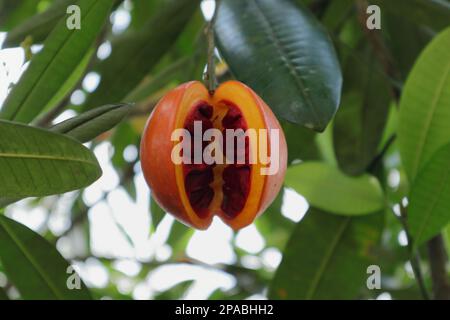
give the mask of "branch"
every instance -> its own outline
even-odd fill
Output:
[[[407,240],[407,245],[410,257],[410,261],[412,269],[422,295],[425,300],[429,300],[429,295],[426,288],[420,264],[420,258],[419,253],[415,253],[413,247],[412,239],[410,235],[408,227],[406,222],[407,216],[407,210],[405,206],[400,202],[400,221],[403,227],[406,234]]]
[[[446,267],[448,257],[446,252],[443,238],[441,233],[427,242],[429,260],[430,264],[432,282],[434,299],[441,300],[450,300],[450,285],[448,279]]]
[[[389,137],[379,154],[376,155],[372,161],[371,161],[366,170],[368,172],[373,172],[382,160],[392,144],[393,144],[396,139],[396,135],[394,133],[393,135]]]
[[[366,10],[369,5],[367,0],[357,0],[356,5],[358,20],[362,29],[374,51],[375,55],[383,67],[385,71],[388,76],[394,79],[399,79],[399,73],[395,66],[392,56],[389,50],[385,45],[384,41],[380,34],[377,30],[368,30],[366,23],[367,19],[367,15]],[[398,101],[400,97],[400,90],[395,87],[391,87],[393,97]]]

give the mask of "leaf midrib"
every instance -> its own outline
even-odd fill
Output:
[[[94,166],[96,166],[95,162],[78,158],[68,157],[59,156],[45,155],[30,154],[10,153],[4,153],[0,152],[0,158],[14,158],[25,159],[46,160],[65,161],[74,162],[78,162],[88,164]]]
[[[321,264],[320,265],[317,272],[314,277],[311,285],[308,290],[306,295],[306,299],[311,300],[316,291],[322,277],[327,266],[330,262],[331,258],[335,252],[335,249],[339,243],[343,234],[350,222],[351,218],[349,216],[342,224],[338,230],[335,237],[332,241],[328,251],[325,254]]]
[[[19,249],[34,268],[35,268],[39,275],[47,285],[52,292],[53,292],[57,299],[63,300],[64,296],[58,289],[58,288],[54,286],[50,279],[45,272],[40,266],[38,262],[34,259],[32,255],[26,248],[22,243],[16,236],[15,234],[3,220],[4,219],[0,218],[0,224],[3,228],[8,236],[10,237],[12,241]]]
[[[268,17],[264,13],[260,7],[257,1],[252,0],[252,2],[258,13],[265,23],[268,35],[273,41],[273,43],[277,50],[284,59],[284,64],[287,68],[289,72],[288,72],[292,77],[297,85],[309,108],[314,116],[318,122],[320,122],[320,118],[317,113],[318,108],[315,108],[314,104],[306,92],[305,84],[303,82],[302,77],[298,76],[298,72],[296,68],[291,64],[289,55],[286,53],[284,48],[277,36]]]
[[[71,39],[78,30],[72,30],[68,35],[53,55],[48,64],[44,68],[40,74],[38,80],[34,82],[19,104],[15,112],[11,115],[10,119],[15,119],[20,113],[30,97],[35,90],[37,86],[41,81],[40,80],[47,72],[54,62],[55,57],[65,48]],[[86,20],[91,12],[93,7],[98,3],[94,2],[88,9],[86,14],[81,17],[81,23]]]

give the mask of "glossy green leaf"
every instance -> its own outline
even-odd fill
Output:
[[[89,96],[85,104],[86,108],[90,108],[115,101],[121,101],[131,92],[157,63],[173,44],[196,10],[199,6],[199,0],[177,0],[171,2],[162,9],[147,22],[144,27],[137,30],[132,30],[118,38],[112,45],[112,53],[108,58],[100,63],[98,70],[101,75],[101,81],[96,91]]]
[[[59,101],[65,97],[61,92],[61,88],[67,89],[67,82],[70,78],[71,87],[76,83],[72,76],[86,57],[92,44],[98,35],[108,15],[114,1],[110,0],[95,1],[87,0],[81,0],[77,3],[81,10],[81,29],[69,30],[66,25],[66,20],[62,19],[47,39],[41,52],[36,55],[16,86],[11,91],[0,112],[0,118],[22,122],[31,122],[40,112],[57,104],[55,96],[59,96]],[[75,72],[80,77],[80,72]]]
[[[275,1],[271,0],[223,0],[219,8],[215,30],[219,49],[236,78],[253,88],[268,104],[279,117],[315,130],[323,131],[337,110],[339,104],[342,80],[341,72],[333,46],[325,30],[310,12],[303,6],[298,7],[288,0]]]
[[[413,184],[409,198],[408,215],[408,220],[409,230],[415,245],[419,245],[428,240],[440,232],[450,221],[450,163],[450,144],[447,144],[433,155],[430,160],[419,173]]]
[[[284,251],[283,258],[269,287],[269,299],[356,299],[361,289],[366,286],[367,275],[367,267],[374,262],[374,250],[380,239],[383,222],[383,214],[374,214],[362,217],[343,217],[326,213],[316,209],[310,209],[305,218],[298,223]]]
[[[387,119],[391,97],[391,89],[389,85],[389,79],[383,74],[374,54],[370,51],[366,50],[360,55],[355,52],[347,59],[344,71],[344,85],[343,96],[340,108],[334,120],[333,133],[334,149],[339,166],[343,171],[351,175],[358,175],[365,171],[376,155]]]
[[[321,162],[305,162],[288,168],[285,180],[285,185],[293,189],[306,198],[311,205],[320,209],[329,211],[333,213],[352,216],[372,213],[381,210],[385,206],[383,192],[379,183],[376,178],[367,174],[356,177],[347,176],[336,168]]]
[[[450,116],[450,28],[447,28],[428,45],[419,58],[409,76],[403,91],[400,106],[398,136],[399,147],[403,165],[410,181],[414,181],[417,174],[439,148],[450,142],[450,132],[449,128]]]
[[[417,24],[422,24],[433,28],[436,30],[440,30],[447,27],[449,25],[450,17],[450,3],[446,0],[371,0],[370,3],[379,5],[382,11],[387,11],[402,17],[402,18],[406,18]]]
[[[128,104],[120,104],[116,105],[108,105],[99,107],[75,117],[62,122],[50,128],[51,131],[67,135],[76,139],[81,142],[87,142],[93,139],[99,135],[111,129],[123,120],[128,114],[132,106]]]
[[[41,43],[49,34],[61,18],[65,16],[68,5],[74,4],[74,0],[55,0],[49,8],[43,12],[36,15],[28,19],[8,32],[5,40],[3,44],[3,48],[18,46],[23,42],[27,36],[31,37],[33,43]]]
[[[84,143],[93,139],[102,133],[109,130],[118,124],[130,112],[131,105],[125,104],[119,105],[110,105],[99,107],[58,124],[48,130],[58,133],[64,134]],[[8,205],[21,199],[19,198],[6,198],[0,197],[0,207]],[[135,185],[133,184],[123,186],[131,193]]]
[[[74,139],[41,129],[7,121],[0,121],[0,181],[0,197],[17,197],[44,196],[54,194],[59,194],[88,186],[100,177],[101,170],[95,157],[90,150]]]
[[[80,281],[81,287],[78,289],[70,290],[66,284],[77,284],[72,279],[77,276],[69,267],[69,265],[54,247],[41,236],[30,229],[19,223],[4,216],[0,216],[0,258],[8,277],[19,291],[23,299],[80,300],[90,300],[91,296],[85,285]]]

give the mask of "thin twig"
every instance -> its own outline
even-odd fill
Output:
[[[411,267],[412,267],[414,275],[418,284],[422,297],[426,300],[430,299],[428,292],[426,288],[420,264],[421,259],[420,258],[419,253],[414,251],[412,239],[410,235],[409,229],[406,222],[407,216],[407,210],[405,206],[400,202],[400,221],[406,234],[407,240],[407,246],[410,258]]]
[[[215,45],[214,30],[214,26],[217,16],[218,11],[220,4],[220,0],[216,0],[214,13],[211,19],[208,23],[206,27],[206,34],[208,47],[207,50],[207,60],[206,83],[210,94],[212,95],[216,88],[217,84],[217,80],[215,70]]]
[[[433,291],[433,298],[439,300],[450,300],[450,285],[448,279],[446,267],[448,257],[446,252],[443,238],[441,233],[427,242],[429,260],[430,264],[431,275]]]
[[[383,158],[389,149],[396,139],[396,135],[394,133],[393,135],[389,137],[382,149],[374,158],[368,166],[366,171],[369,172],[373,172],[379,163]]]
[[[375,55],[383,67],[385,71],[391,78],[395,79],[399,79],[399,72],[396,68],[391,54],[389,50],[386,46],[380,32],[377,30],[368,30],[366,23],[367,18],[366,11],[369,4],[367,0],[358,0],[356,3],[357,14],[358,20],[360,24],[362,29],[374,51]],[[398,101],[400,97],[400,91],[395,86],[391,87],[392,96]]]

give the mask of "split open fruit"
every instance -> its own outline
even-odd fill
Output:
[[[287,164],[287,147],[284,134],[274,114],[258,95],[245,85],[237,81],[229,81],[220,85],[211,95],[203,84],[197,81],[192,81],[181,85],[171,91],[160,100],[149,118],[142,137],[140,158],[144,175],[154,198],[161,207],[186,224],[199,229],[208,229],[214,215],[218,216],[235,231],[248,225],[271,204],[282,186]],[[196,150],[200,149],[202,155],[207,153],[209,146],[219,143],[214,137],[205,141],[207,129],[216,129],[223,137],[220,147],[224,161],[211,161],[195,158],[195,148],[181,150],[180,157],[191,161],[174,161],[174,150],[181,145],[185,138],[174,139],[174,133],[177,128],[193,137],[190,145],[195,146],[194,138],[200,127],[201,136],[205,135]],[[224,137],[230,132],[250,132],[257,132],[257,136],[245,135],[243,144],[237,141],[239,135],[233,137],[234,144]],[[220,158],[216,148],[211,154]],[[261,157],[261,150],[265,151],[267,158]],[[230,156],[229,148],[233,151]]]

